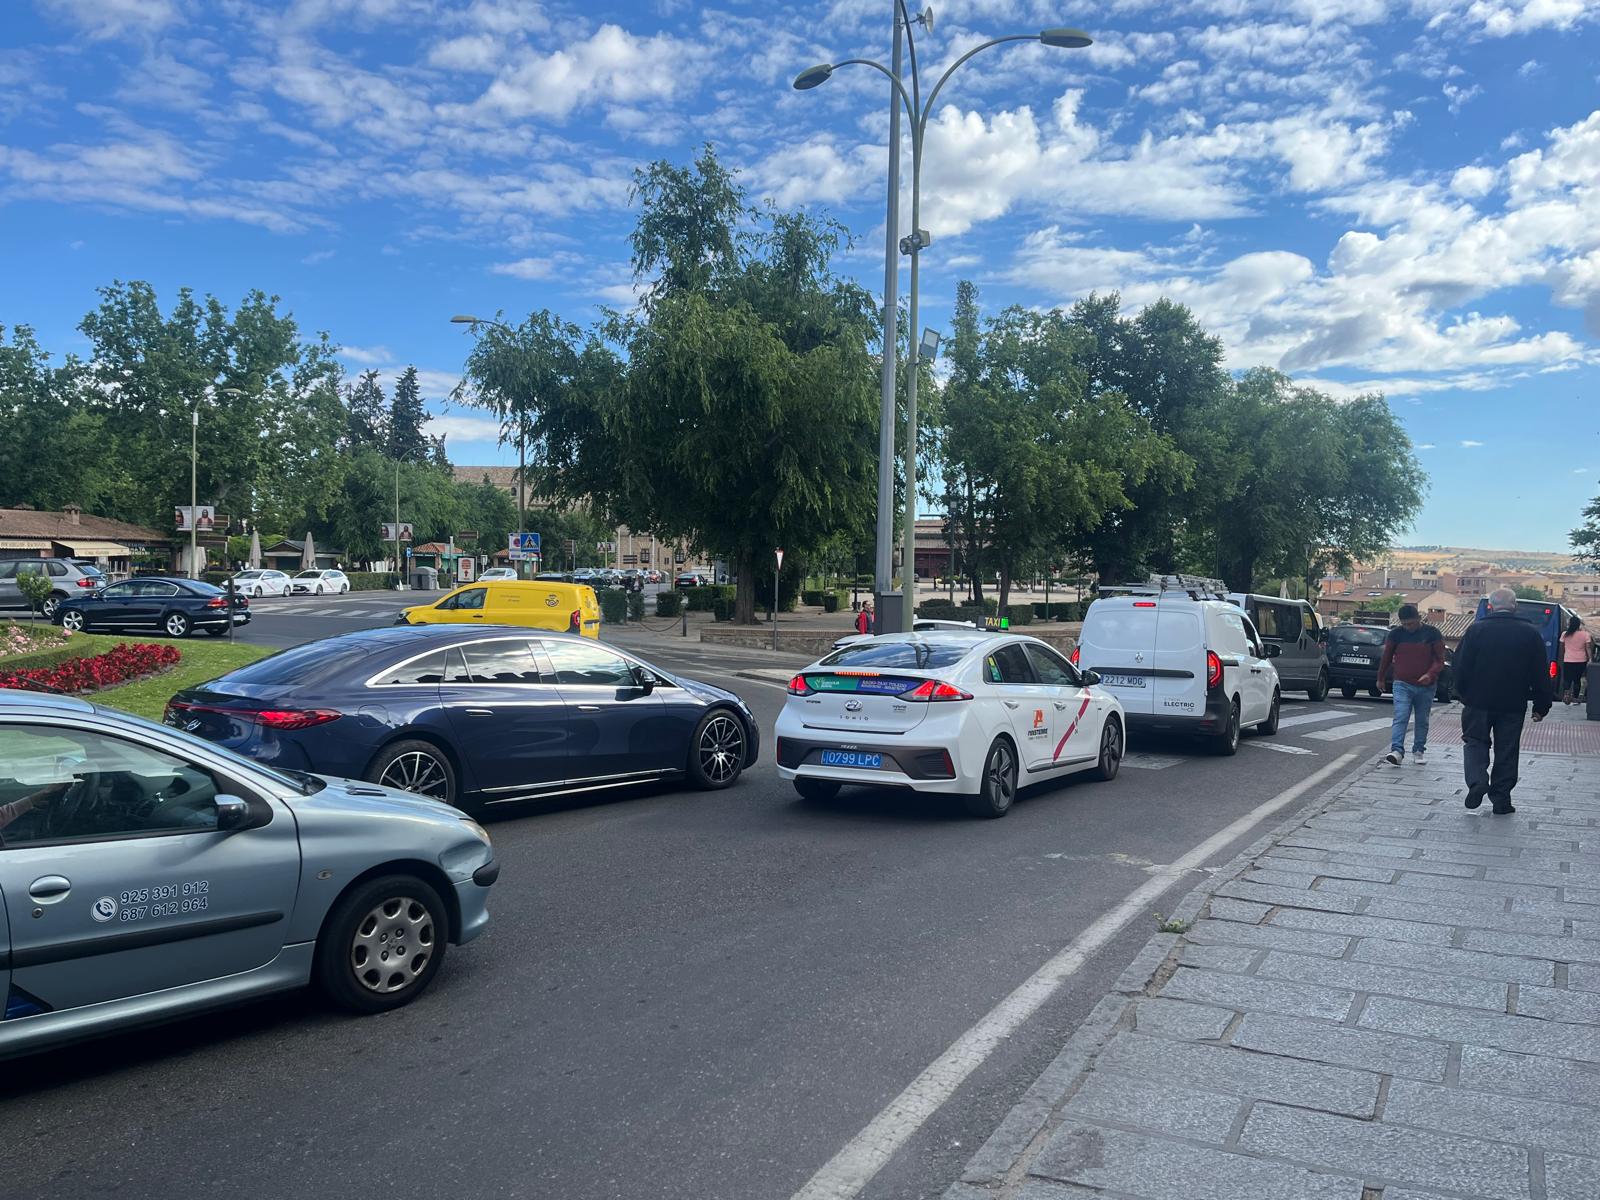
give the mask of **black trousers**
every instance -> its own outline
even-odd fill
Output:
[[[1465,779],[1468,786],[1487,786],[1489,799],[1496,810],[1509,806],[1511,793],[1518,781],[1520,741],[1527,711],[1499,712],[1464,706],[1461,719],[1464,743]],[[1493,764],[1491,772],[1491,745],[1493,752]]]

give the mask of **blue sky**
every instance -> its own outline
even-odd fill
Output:
[[[983,38],[1064,23],[1088,28],[1097,44],[1076,52],[1026,43],[981,53],[953,79],[930,126],[924,177],[924,324],[943,326],[957,278],[977,280],[986,306],[1064,304],[1092,289],[1119,289],[1130,306],[1169,294],[1227,340],[1230,367],[1273,365],[1340,396],[1381,389],[1407,426],[1432,477],[1432,494],[1405,542],[1560,550],[1600,477],[1600,4],[1583,0],[1121,0],[1080,8],[1022,0],[935,0],[935,28],[919,40],[925,80]],[[654,157],[684,159],[709,140],[759,197],[826,208],[859,235],[841,267],[881,287],[886,83],[872,71],[846,67],[813,92],[791,91],[792,74],[815,61],[888,56],[888,0],[721,4],[386,0],[19,0],[11,0],[0,58],[0,324],[30,323],[55,352],[84,350],[75,325],[109,279],[148,278],[166,300],[184,283],[233,303],[252,286],[280,294],[306,330],[328,329],[352,370],[418,365],[456,462],[510,461],[481,416],[443,406],[467,347],[450,314],[552,308],[577,322],[632,299],[626,247],[630,171]]]

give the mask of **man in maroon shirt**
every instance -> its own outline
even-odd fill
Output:
[[[1386,639],[1378,670],[1379,686],[1393,686],[1394,710],[1390,750],[1384,760],[1394,766],[1403,764],[1405,736],[1411,717],[1416,717],[1412,759],[1419,765],[1424,764],[1431,708],[1436,684],[1445,664],[1443,639],[1439,629],[1422,623],[1417,607],[1406,603],[1398,609],[1399,625],[1391,629]]]

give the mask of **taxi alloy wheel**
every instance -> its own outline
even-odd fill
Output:
[[[966,797],[967,807],[974,815],[990,818],[997,818],[1006,815],[1015,800],[1017,789],[1017,760],[1015,751],[1009,741],[999,737],[992,745],[985,760],[978,793]]]
[[[706,715],[697,729],[691,753],[690,770],[697,785],[708,790],[718,790],[732,785],[739,777],[744,765],[746,737],[742,723],[727,710],[717,709]]]
[[[318,983],[333,1002],[353,1011],[371,1013],[386,1011],[410,1002],[426,988],[442,962],[449,936],[448,913],[437,891],[422,878],[403,874],[380,877],[355,886],[336,904],[326,921],[316,947],[316,970]]]
[[[1124,753],[1124,746],[1121,726],[1115,717],[1108,717],[1104,725],[1102,733],[1099,758],[1092,772],[1093,777],[1101,781],[1112,781],[1118,774]]]

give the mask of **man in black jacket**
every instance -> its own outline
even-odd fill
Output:
[[[1547,650],[1535,627],[1517,617],[1515,592],[1501,587],[1489,596],[1487,615],[1469,627],[1454,657],[1455,688],[1463,704],[1462,726],[1465,749],[1466,808],[1477,809],[1487,793],[1496,816],[1514,813],[1510,795],[1517,782],[1520,740],[1529,701],[1533,701],[1533,720],[1541,721],[1554,704]],[[1490,768],[1491,744],[1494,752],[1492,774]]]

